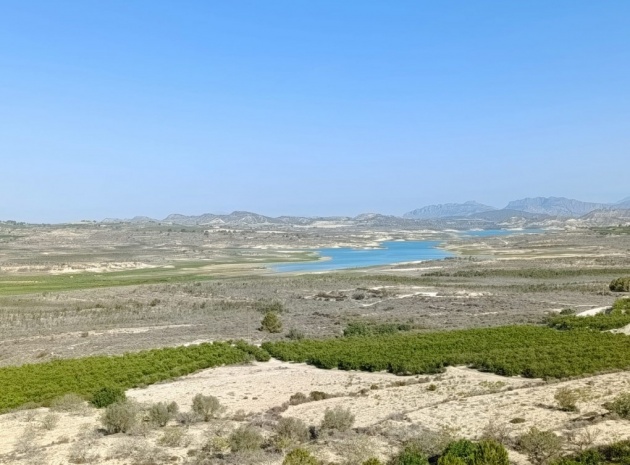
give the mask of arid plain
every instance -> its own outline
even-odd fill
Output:
[[[607,285],[615,278],[630,275],[630,232],[623,228],[568,229],[495,237],[465,237],[453,231],[345,228],[323,225],[301,228],[210,228],[168,225],[95,224],[32,226],[3,223],[0,227],[0,364],[5,367],[104,354],[114,355],[141,350],[240,339],[257,345],[298,335],[307,339],[341,337],[349,324],[398,324],[415,333],[520,324],[543,325],[546,318],[568,308],[578,312],[610,306],[625,293],[612,293]],[[500,437],[508,447],[511,460],[520,464],[533,460],[515,445],[516,437],[533,427],[556,432],[566,453],[630,437],[630,421],[611,414],[602,405],[629,390],[630,374],[626,371],[563,380],[501,376],[460,366],[447,368],[443,373],[411,376],[323,369],[275,360],[214,368],[128,391],[127,396],[143,405],[176,402],[185,413],[196,394],[215,396],[224,408],[220,418],[187,423],[171,419],[166,428],[137,428],[129,433],[105,434],[100,421],[101,411],[86,405],[13,410],[0,416],[0,463],[109,463],[113,464],[210,463],[282,463],[289,447],[266,446],[254,451],[228,451],[232,433],[247,424],[271,444],[281,418],[296,418],[314,428],[303,446],[324,463],[361,464],[373,456],[385,462],[410,439],[424,437],[428,453],[450,438]],[[442,246],[456,255],[452,258],[322,273],[278,274],[267,268],[269,263],[312,259],[317,247],[373,247],[385,240],[425,240],[443,240]],[[316,434],[327,408],[346,407],[356,417],[351,427],[343,431]],[[559,409],[553,395],[563,387],[580,393],[577,412]],[[281,332],[261,331],[262,308],[280,308]],[[304,393],[305,401],[295,402],[295,394]]]

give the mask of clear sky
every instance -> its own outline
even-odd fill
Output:
[[[339,0],[162,1],[158,0],[0,0],[0,218],[37,222],[55,222],[141,215],[163,218],[170,213],[196,214],[248,210],[270,215],[353,215],[365,212],[399,214],[427,204],[476,200],[500,207],[516,197],[557,195],[592,201],[614,202],[630,195],[630,0],[411,1]]]

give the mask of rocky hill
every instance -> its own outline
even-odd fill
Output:
[[[496,208],[473,201],[468,201],[464,203],[451,203],[425,206],[414,210],[404,214],[403,217],[410,219],[429,219],[455,217],[463,217],[478,213],[496,210]]]
[[[580,217],[594,210],[610,208],[609,204],[594,203],[581,201],[562,197],[538,197],[534,198],[527,198],[509,202],[505,209],[518,210],[531,213],[565,217]]]

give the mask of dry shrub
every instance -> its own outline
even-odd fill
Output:
[[[52,400],[50,406],[51,410],[60,412],[64,412],[78,414],[85,413],[87,409],[87,404],[85,400],[80,396],[73,393],[69,393],[57,398]]]
[[[218,417],[225,411],[225,407],[222,406],[217,398],[213,396],[205,396],[201,394],[197,394],[193,399],[192,406],[192,411],[201,417],[206,422]]]
[[[230,449],[234,452],[241,452],[245,451],[249,452],[259,450],[262,446],[264,439],[260,432],[252,426],[244,425],[235,430],[230,436],[229,439]]]
[[[525,454],[532,463],[536,465],[544,465],[559,457],[563,443],[562,438],[558,436],[551,431],[545,431],[532,427],[529,431],[518,437],[517,444],[517,449]]]
[[[339,455],[344,458],[344,465],[360,465],[374,456],[376,452],[373,442],[368,436],[362,435],[358,435],[345,441],[341,442],[337,448],[338,454]]]
[[[339,406],[338,406],[333,409],[328,408],[325,410],[324,417],[321,424],[321,429],[326,430],[331,430],[346,431],[351,428],[355,421],[355,417],[349,409],[345,409]]]
[[[59,415],[55,413],[51,412],[48,413],[48,414],[43,417],[41,424],[42,428],[49,431],[53,430],[55,428],[59,421]]]
[[[289,417],[279,419],[276,428],[276,435],[281,438],[297,443],[307,442],[310,436],[308,426],[300,419]]]
[[[288,453],[284,459],[281,465],[319,465],[319,461],[314,457],[312,456],[310,452],[302,448],[297,448]]]
[[[572,389],[565,387],[557,389],[554,395],[554,398],[557,403],[560,410],[571,412],[578,412],[577,402],[581,399],[581,392],[576,389]]]
[[[14,448],[14,452],[21,455],[26,455],[33,454],[38,447],[36,441],[38,434],[34,427],[30,426],[27,426],[22,433],[16,440]]]
[[[112,434],[121,432],[124,433],[130,432],[138,423],[138,415],[140,410],[138,404],[129,400],[114,403],[106,407],[105,411],[102,416],[101,421],[108,433]]]
[[[163,402],[159,402],[150,406],[148,413],[149,420],[151,423],[160,427],[164,427],[171,419],[173,415],[169,409],[169,405]]]
[[[185,447],[190,444],[190,438],[186,437],[186,432],[183,428],[171,427],[169,428],[165,428],[162,435],[158,440],[157,443],[162,446],[171,447]]]

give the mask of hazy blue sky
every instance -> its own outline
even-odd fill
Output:
[[[188,214],[249,210],[271,215],[351,215],[370,211],[397,214],[428,204],[474,199],[501,207],[514,198],[555,195],[595,201],[616,201],[630,194],[630,0],[453,1],[287,0],[226,1],[0,0],[0,219],[54,222],[145,215],[161,218],[172,212]]]

